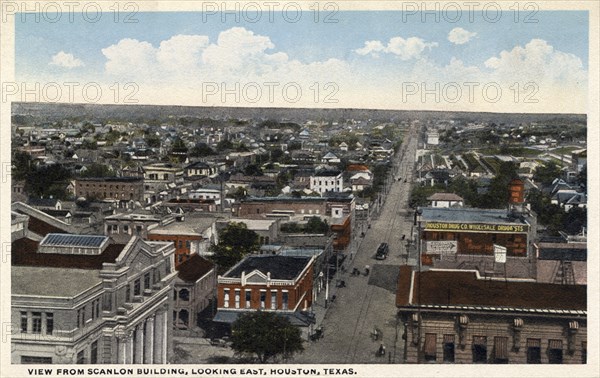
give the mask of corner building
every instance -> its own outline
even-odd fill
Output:
[[[173,259],[174,249],[173,243],[144,241],[135,236],[126,244],[114,244],[105,236],[48,233],[39,241],[25,237],[15,240],[12,244],[12,294],[11,313],[12,321],[11,340],[12,352],[11,361],[15,364],[147,364],[168,362],[172,331],[169,315],[172,310],[173,281],[176,276]]]

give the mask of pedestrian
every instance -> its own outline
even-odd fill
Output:
[[[370,266],[369,265],[365,265],[365,274],[366,276],[369,275],[370,270]]]

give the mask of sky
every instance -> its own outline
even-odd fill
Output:
[[[17,81],[40,85],[40,101],[122,103],[215,106],[345,107],[391,109],[517,112],[587,113],[589,13],[582,11],[505,12],[487,17],[476,11],[472,19],[465,13],[456,21],[456,13],[414,14],[390,11],[335,11],[269,12],[262,7],[263,13],[238,11],[227,15],[217,10],[206,12],[137,12],[125,23],[126,12],[121,12],[117,21],[114,13],[104,12],[98,20],[85,19],[77,12],[71,19],[65,15],[55,23],[51,14],[17,14],[15,18],[15,71]]]

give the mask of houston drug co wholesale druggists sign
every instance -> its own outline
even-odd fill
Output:
[[[529,225],[493,224],[467,223],[428,222],[427,222],[425,224],[424,230],[429,231],[454,231],[477,232],[513,233],[524,233],[528,232]]]

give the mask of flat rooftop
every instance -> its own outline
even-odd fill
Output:
[[[54,268],[34,266],[11,266],[11,288],[13,295],[29,295],[41,297],[60,297],[71,298],[101,283],[102,281],[97,270],[92,272],[88,269]]]
[[[184,221],[175,221],[167,225],[154,228],[147,233],[150,235],[186,235],[201,236],[204,231],[212,226],[216,219],[212,217],[202,218],[188,218],[187,215]]]
[[[94,269],[98,270],[102,268],[103,263],[114,263],[124,248],[125,244],[109,244],[100,255],[78,255],[51,253],[38,253],[39,242],[26,238],[22,238],[12,242],[11,253],[11,259],[12,267],[19,266],[46,267],[77,269],[85,269],[87,270]]]
[[[528,224],[519,218],[509,217],[507,210],[501,209],[485,209],[463,208],[441,208],[425,207],[419,209],[422,211],[421,218],[422,221],[437,222],[464,223],[479,223],[502,224]]]
[[[471,306],[511,308],[583,311],[587,311],[587,285],[561,285],[522,281],[486,280],[478,277],[475,271],[431,270],[424,272],[413,272],[410,266],[401,266],[400,271],[396,302],[398,306],[435,305],[460,306]]]

